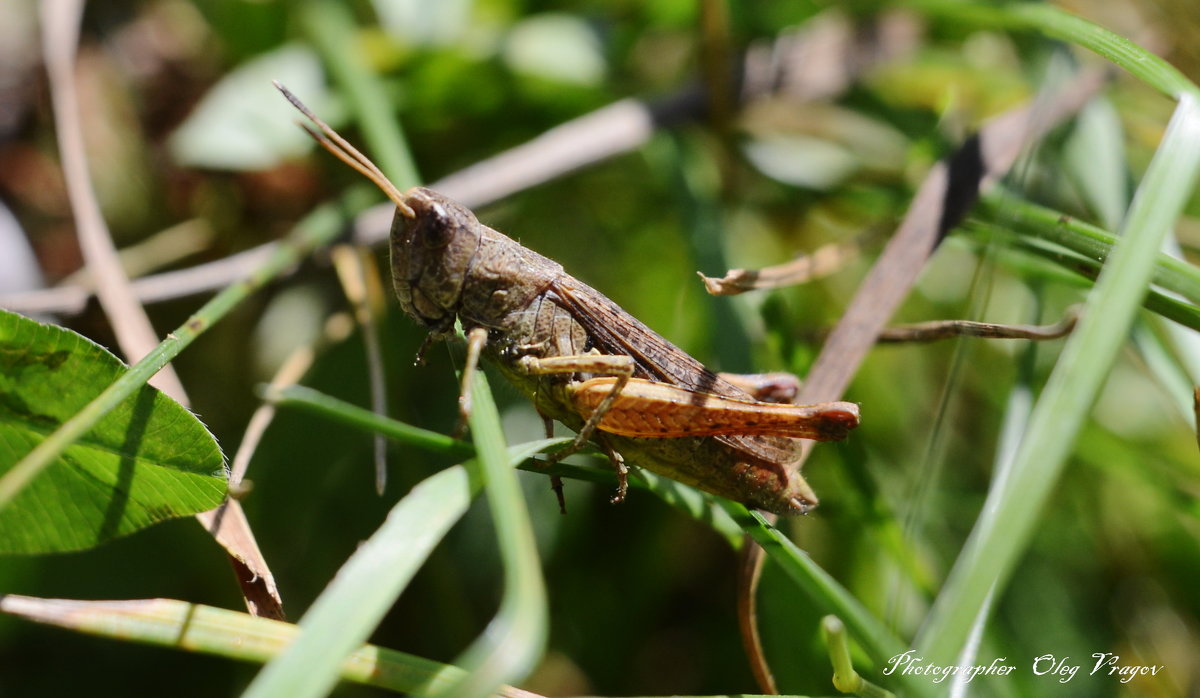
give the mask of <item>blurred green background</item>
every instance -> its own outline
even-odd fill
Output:
[[[698,358],[720,370],[807,372],[823,330],[833,325],[927,168],[985,118],[1028,99],[1068,51],[1045,40],[978,29],[945,16],[906,13],[899,25],[875,25],[891,4],[857,2],[836,6],[867,26],[899,26],[912,33],[895,59],[867,70],[831,101],[764,100],[743,107],[728,131],[702,118],[658,134],[637,150],[479,210],[481,220],[555,260]],[[354,173],[312,150],[268,80],[277,76],[360,145],[338,90],[327,82],[298,2],[164,0],[88,4],[78,67],[93,176],[117,244],[128,247],[179,225],[192,236],[150,264],[180,269],[281,237],[308,210],[356,181]],[[1000,601],[982,657],[1005,656],[1018,672],[972,685],[982,695],[1197,695],[1200,618],[1196,440],[1180,396],[1152,365],[1170,342],[1162,323],[1147,315],[1109,379],[1023,564]],[[958,340],[876,348],[846,396],[862,405],[863,425],[846,444],[820,446],[804,471],[823,501],[815,515],[782,524],[800,545],[902,637],[912,638],[979,511],[1000,442],[1001,415],[1014,390],[1041,386],[1061,345]],[[437,179],[617,99],[667,96],[702,78],[698,2],[378,1],[351,3],[359,22],[353,46],[381,78],[426,182]],[[755,692],[734,618],[737,553],[709,528],[642,491],[611,507],[608,488],[568,481],[568,515],[560,516],[545,478],[522,473],[552,604],[550,650],[524,688],[549,694],[645,695]],[[406,447],[391,446],[389,491],[375,496],[368,436],[285,409],[271,427],[248,472],[255,489],[243,503],[294,620],[410,486],[450,463]],[[231,455],[257,402],[254,392],[289,350],[312,340],[328,314],[346,306],[326,255],[318,254],[293,275],[245,304],[175,361],[197,413]],[[49,283],[59,282],[81,265],[56,155],[32,0],[6,0],[0,17],[0,195],[25,230]],[[0,616],[0,695],[229,695],[246,686],[256,666],[71,634]],[[241,599],[223,554],[191,519],[172,522],[86,553],[0,560],[0,591],[48,597],[111,599],[165,597],[240,609]],[[439,661],[453,660],[493,616],[502,586],[493,532],[481,499],[431,558],[371,641]],[[971,317],[1002,322],[1053,321],[1088,288],[973,231],[950,237],[929,265],[897,321]],[[392,304],[382,327],[392,417],[444,433],[454,425],[457,353],[435,346],[425,367],[411,365],[423,334]],[[816,612],[768,564],[760,597],[760,622],[782,690],[833,694]],[[707,297],[696,275],[777,264],[826,243],[874,233],[863,257],[816,284],[731,299]],[[1196,10],[1188,1],[1128,2],[1070,8],[1161,52],[1194,80],[1200,77]],[[1061,129],[1015,171],[1009,185],[1070,215],[1107,224],[1080,176],[1093,154],[1072,152],[1072,129]],[[1115,114],[1124,194],[1136,182],[1171,113],[1171,101],[1132,79],[1118,78],[1103,102]],[[767,42],[834,9],[825,3],[754,1],[728,4],[730,45]],[[1086,663],[1093,652],[1115,652],[1131,663],[1168,665],[1165,674],[1128,683],[1082,676],[1065,685],[1027,671],[1035,658],[1048,653]],[[360,335],[324,351],[304,383],[357,404],[370,404]],[[510,444],[540,437],[540,421],[514,390],[493,379]],[[109,347],[115,345],[102,313],[95,305],[60,321]],[[188,297],[149,306],[160,334],[181,323],[199,302]],[[272,114],[256,138],[230,132],[230,113]],[[1176,231],[1188,253],[1200,240],[1200,223],[1188,217]],[[369,694],[372,689],[342,685],[338,695]]]

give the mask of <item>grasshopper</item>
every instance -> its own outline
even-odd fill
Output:
[[[462,416],[470,412],[468,385],[482,355],[535,404],[549,431],[556,420],[577,433],[573,442],[549,456],[554,463],[593,441],[607,455],[619,476],[613,503],[623,500],[627,487],[626,460],[657,473],[714,494],[777,514],[804,514],[818,503],[815,494],[797,470],[799,439],[840,440],[860,422],[855,403],[833,402],[811,405],[780,404],[758,399],[667,341],[596,290],[567,274],[562,266],[479,222],[470,210],[431,189],[417,187],[401,193],[373,163],[331,129],[280,84],[275,85],[317,128],[301,124],[324,148],[374,182],[397,207],[389,239],[394,286],[403,311],[430,331],[422,350],[434,341],[453,337],[456,319],[467,335],[467,350],[459,405]],[[767,381],[766,391],[779,390],[778,381]]]

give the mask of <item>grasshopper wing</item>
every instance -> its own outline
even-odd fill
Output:
[[[556,301],[570,312],[578,323],[585,328],[594,347],[601,353],[632,356],[637,365],[636,376],[686,388],[694,391],[742,399],[751,399],[748,394],[721,378],[698,361],[659,335],[598,291],[572,278],[562,275],[550,285]]]

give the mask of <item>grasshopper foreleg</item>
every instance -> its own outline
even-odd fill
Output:
[[[454,438],[461,438],[465,431],[472,406],[471,392],[470,387],[479,362],[480,355],[487,341],[487,330],[481,327],[475,327],[467,333],[467,350],[461,380],[460,396],[458,401],[459,415],[453,434]]]
[[[560,513],[564,515],[566,514],[564,491],[564,485],[561,477],[557,475],[550,475],[551,488],[554,492],[560,509]],[[544,432],[547,439],[553,438],[554,432],[552,419],[538,412],[543,422]]]
[[[441,338],[437,333],[429,332],[425,337],[419,347],[414,358],[413,366],[424,366],[426,353],[429,349],[437,340]]]

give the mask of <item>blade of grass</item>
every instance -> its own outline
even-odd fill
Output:
[[[342,660],[367,639],[451,525],[459,519],[482,484],[475,468],[454,466],[429,477],[418,485],[394,507],[381,527],[355,552],[297,625],[304,631],[285,651],[269,663],[246,690],[245,696],[325,696],[339,679]],[[536,442],[498,454],[498,466],[511,474],[512,466],[539,451],[541,444]],[[457,684],[440,681],[424,690]]]
[[[1167,95],[1177,99],[1185,93],[1198,94],[1198,87],[1179,71],[1161,58],[1125,38],[1082,18],[1048,4],[1025,2],[989,5],[953,0],[905,0],[900,4],[930,15],[951,18],[958,22],[991,28],[1039,32],[1047,36],[1079,45],[1096,53]]]
[[[1152,330],[1149,323],[1141,323],[1134,328],[1132,339],[1140,357],[1145,363],[1147,372],[1156,379],[1175,404],[1175,408],[1180,417],[1188,423],[1194,423],[1195,416],[1194,391],[1200,380],[1195,379],[1186,362],[1197,360],[1200,356],[1187,356],[1171,344],[1179,339],[1170,333],[1161,336]],[[1178,328],[1181,335],[1185,333],[1187,337],[1200,339],[1197,335],[1182,328]]]
[[[1048,244],[1033,238],[1013,238],[1013,244],[1001,253],[1015,250],[1021,250],[1051,261],[1063,268],[1071,270],[1084,279],[1095,281],[1099,275],[1102,265],[1092,259],[1052,244]],[[1200,331],[1200,307],[1180,301],[1151,289],[1142,300],[1142,304],[1146,309],[1186,327]],[[974,222],[968,228],[986,231],[987,234],[1009,235],[1007,230],[994,225]],[[1062,279],[1066,283],[1070,283],[1074,278]],[[1040,271],[1033,273],[1045,273]]]
[[[439,433],[423,429],[381,416],[363,408],[304,386],[292,385],[281,388],[265,387],[262,391],[262,398],[276,405],[296,407],[369,432],[380,433],[392,439],[430,451],[465,458],[475,455],[474,446]],[[708,524],[719,534],[726,538],[735,549],[740,547],[743,537],[741,529],[724,511],[713,496],[678,482],[641,469],[630,471],[630,486],[647,490],[699,520]],[[521,470],[614,486],[616,480],[612,468],[591,468],[565,463],[526,462],[517,466]],[[530,442],[523,445],[540,451],[572,441],[568,436]]]
[[[1164,324],[1163,329],[1166,335],[1165,341],[1171,348],[1169,352],[1161,345],[1156,348],[1177,358],[1178,371],[1169,370],[1166,365],[1155,362],[1147,356],[1147,362],[1153,371],[1168,388],[1186,407],[1195,385],[1200,384],[1200,336],[1175,325]],[[1169,258],[1182,261],[1185,255],[1176,237],[1170,237],[1164,241],[1163,251]],[[1154,342],[1138,344],[1146,350],[1156,351],[1150,347]],[[1191,414],[1185,407],[1185,414]]]
[[[1099,96],[1082,110],[1063,148],[1064,159],[1062,166],[1075,188],[1101,224],[1109,229],[1118,229],[1123,214],[1129,203],[1130,188],[1124,132],[1117,109],[1106,96]]]
[[[1022,353],[1018,371],[1018,380],[1006,401],[992,476],[992,487],[1002,488],[1011,476],[1015,456],[1030,419],[1034,400],[1030,384],[1036,362],[1038,343],[1030,341]],[[981,650],[987,625],[996,597],[996,587],[992,586],[975,614],[966,642],[956,660],[957,666],[973,666]],[[967,696],[971,674],[961,672],[949,680],[951,696]]]
[[[247,698],[274,696],[325,696],[337,684],[343,659],[366,640],[452,524],[466,511],[472,490],[478,491],[479,483],[469,482],[468,469],[457,467],[443,470],[420,483],[392,509],[384,523],[347,561],[297,625],[302,631],[286,650],[270,661],[256,677],[243,696]]]
[[[30,482],[57,459],[67,447],[84,435],[106,414],[145,383],[205,331],[253,293],[297,263],[315,249],[331,242],[340,232],[343,218],[337,207],[329,205],[317,209],[306,217],[260,266],[244,279],[229,286],[205,304],[183,324],[78,413],[45,439],[0,479],[0,509],[4,508]]]
[[[534,535],[519,483],[509,460],[504,457],[505,444],[498,413],[483,371],[475,371],[470,385],[473,407],[468,419],[477,452],[477,459],[495,526],[504,570],[504,592],[498,612],[481,635],[454,663],[469,672],[458,681],[438,688],[435,695],[471,698],[489,696],[501,685],[521,679],[531,670],[542,654],[547,634],[547,601]]]
[[[1096,284],[1077,329],[1070,338],[1034,410],[1028,430],[1015,457],[1010,480],[990,491],[984,509],[915,643],[931,664],[953,663],[967,639],[977,611],[993,585],[1002,591],[1031,537],[1039,515],[1061,473],[1070,448],[1130,328],[1136,310],[1146,292],[1160,244],[1191,195],[1200,165],[1200,106],[1192,95],[1184,94],[1126,216],[1122,236]]]
[[[721,500],[724,509],[750,538],[754,540],[785,572],[823,612],[838,616],[850,630],[857,642],[878,665],[883,665],[888,658],[901,654],[908,649],[907,643],[894,635],[849,592],[799,548],[784,534],[772,525],[761,513],[748,511],[743,505]],[[916,696],[928,693],[930,686],[900,675],[905,684]]]
[[[1195,351],[1200,341],[1193,330],[1200,330],[1200,309],[1180,301],[1187,298],[1192,304],[1200,303],[1200,269],[1186,262],[1175,241],[1169,238],[1156,261],[1152,282],[1168,293],[1151,292],[1143,302],[1146,307],[1177,323],[1164,326],[1175,348],[1171,353],[1181,361],[1177,369],[1170,368],[1171,361],[1157,361],[1164,349],[1155,341],[1137,343],[1143,356],[1190,418],[1192,408],[1192,388],[1200,379],[1200,352]],[[1117,237],[1104,230],[1043,207],[1023,201],[1009,193],[997,192],[985,198],[982,212],[993,222],[987,226],[994,231],[997,225],[1012,226],[1015,232],[1040,245],[1043,241],[1077,252],[1081,257],[1071,259],[1072,268],[1081,271],[1080,264],[1098,272],[1100,262],[1106,259]],[[1096,274],[1089,271],[1086,275],[1094,279]],[[1037,253],[1051,251],[1044,246]],[[1046,255],[1053,259],[1063,259],[1052,255]]]
[[[463,458],[472,457],[476,452],[472,445],[443,434],[413,426],[388,418],[339,399],[301,385],[292,385],[281,388],[263,387],[260,394],[261,398],[276,405],[300,407],[311,413],[323,416],[359,429],[384,435],[399,442],[415,446],[427,451]]]
[[[420,184],[421,180],[399,122],[393,115],[393,107],[387,100],[388,91],[366,64],[361,54],[353,12],[348,4],[326,0],[314,0],[302,4],[298,15],[303,29],[348,100],[371,152],[389,178],[401,191]]]
[[[168,599],[105,601],[50,599],[13,595],[0,596],[0,611],[32,621],[93,635],[260,663],[269,661],[294,642],[301,632],[296,625],[280,621],[255,617],[245,613]],[[463,674],[460,669],[419,657],[371,645],[361,645],[339,664],[340,679],[406,693],[427,686],[451,681]],[[512,698],[537,698],[535,694],[504,685],[496,693]]]
[[[981,212],[991,223],[1011,228],[1018,234],[1057,244],[1098,263],[1104,263],[1117,240],[1116,236],[1101,228],[1025,200],[1009,192],[995,190],[983,196]],[[1200,269],[1182,260],[1160,252],[1155,258],[1152,282],[1165,289],[1179,294],[1194,303],[1200,304]]]

